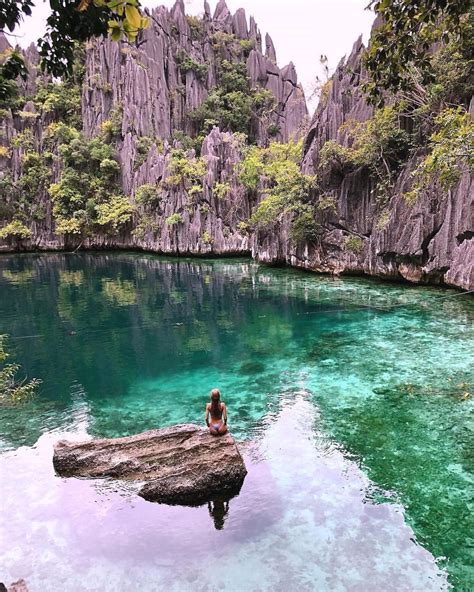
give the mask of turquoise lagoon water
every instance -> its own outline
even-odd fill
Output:
[[[31,592],[132,590],[319,591],[390,591],[473,590],[473,405],[474,299],[450,290],[385,284],[361,279],[331,279],[293,270],[265,268],[247,260],[177,260],[144,255],[102,253],[78,255],[4,256],[0,259],[0,333],[9,333],[11,357],[20,362],[26,374],[43,379],[38,397],[22,408],[0,409],[0,580],[7,584],[24,577]],[[51,462],[53,443],[61,437],[118,436],[179,422],[201,422],[209,389],[218,386],[229,408],[231,431],[239,439],[249,472],[240,494],[229,502],[186,508],[147,503],[123,484],[106,480],[61,479],[55,476]]]

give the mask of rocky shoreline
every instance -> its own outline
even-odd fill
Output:
[[[433,181],[412,204],[404,198],[413,185],[413,175],[428,146],[421,146],[409,153],[394,175],[392,184],[384,195],[377,188],[377,180],[367,166],[334,168],[328,173],[321,173],[321,150],[331,140],[343,150],[349,148],[352,142],[348,127],[370,121],[375,111],[367,102],[362,87],[365,76],[362,39],[357,39],[349,56],[338,65],[310,122],[305,97],[292,63],[279,69],[271,37],[263,41],[255,21],[239,9],[233,16],[223,0],[219,2],[213,16],[207,4],[204,17],[199,23],[186,15],[183,1],[179,0],[171,10],[161,7],[153,10],[153,26],[145,33],[145,42],[132,56],[127,48],[102,39],[90,44],[85,57],[85,75],[81,98],[82,139],[101,136],[102,125],[115,121],[116,137],[112,142],[120,170],[120,188],[133,205],[140,187],[160,187],[158,204],[138,207],[131,220],[113,232],[96,225],[84,234],[57,235],[53,203],[46,186],[35,193],[34,206],[42,214],[29,223],[30,238],[0,240],[0,251],[102,249],[134,249],[168,255],[203,256],[251,255],[255,260],[271,264],[285,264],[321,273],[363,275],[418,284],[444,285],[466,290],[474,290],[474,178],[465,166],[456,184],[445,190]],[[310,238],[292,239],[291,216],[278,217],[270,229],[255,229],[248,222],[269,191],[261,179],[249,190],[238,172],[249,146],[242,143],[242,134],[223,131],[216,126],[201,135],[199,187],[162,182],[173,177],[173,151],[181,151],[184,159],[196,164],[197,152],[185,144],[196,138],[196,123],[191,117],[218,83],[222,60],[245,72],[251,87],[275,97],[276,105],[264,127],[258,118],[251,121],[253,147],[267,147],[270,140],[284,143],[299,137],[302,141],[301,173],[318,178],[319,189],[307,197],[313,207]],[[0,121],[0,143],[6,156],[0,158],[0,175],[17,183],[25,175],[24,158],[27,148],[19,146],[26,137],[40,160],[47,151],[45,134],[54,117],[27,101],[21,116],[6,112]],[[24,53],[32,73],[26,82],[31,96],[41,81],[36,76],[39,55],[33,46]],[[56,184],[62,175],[59,160],[52,168],[50,181]],[[185,72],[176,56],[185,56],[192,67]],[[474,117],[474,98],[464,106]],[[209,65],[206,75],[200,74],[198,66]],[[0,36],[0,47],[9,42]],[[409,130],[409,121],[400,123]],[[277,133],[269,138],[269,130]]]
[[[161,257],[199,259],[218,259],[249,258],[266,266],[273,267],[285,267],[313,273],[324,276],[341,277],[357,277],[398,284],[427,286],[443,288],[450,288],[464,292],[474,290],[474,278],[469,279],[465,286],[447,283],[438,277],[434,278],[413,279],[397,273],[371,273],[363,269],[345,268],[338,270],[312,268],[304,259],[289,262],[284,260],[267,260],[252,256],[252,252],[248,250],[216,252],[212,251],[190,251],[178,252],[157,250],[136,244],[118,243],[114,241],[106,241],[97,243],[92,240],[85,244],[67,247],[63,244],[52,244],[12,248],[6,245],[0,245],[0,256],[36,254],[73,254],[82,252],[94,253],[106,253],[123,252],[153,254]]]

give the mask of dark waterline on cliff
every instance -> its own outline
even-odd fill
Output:
[[[468,297],[448,299],[449,290],[412,288],[357,279],[332,279],[280,268],[264,268],[250,261],[168,260],[151,255],[94,254],[0,257],[0,331],[11,334],[11,351],[29,374],[45,380],[38,400],[21,410],[1,410],[0,434],[5,452],[1,458],[6,534],[1,540],[14,540],[24,559],[17,557],[10,547],[1,551],[1,564],[9,570],[3,579],[22,577],[54,587],[48,556],[65,545],[70,563],[91,575],[97,570],[113,570],[107,585],[130,574],[129,585],[148,588],[157,576],[167,589],[213,585],[211,574],[200,581],[196,558],[208,565],[221,543],[230,578],[221,584],[227,590],[254,589],[253,570],[263,571],[262,589],[284,590],[297,582],[301,589],[445,590],[445,579],[428,552],[413,542],[414,537],[436,557],[443,556],[452,581],[462,589],[474,582],[469,566],[469,488],[472,433],[467,415],[473,401],[462,397],[472,383],[473,301]],[[207,508],[181,510],[146,504],[113,484],[55,479],[50,466],[51,442],[63,431],[113,436],[183,421],[201,421],[203,401],[210,386],[220,385],[231,408],[232,431],[241,439],[253,441],[244,448],[251,470],[241,495],[232,502],[222,531],[215,531]],[[169,574],[178,551],[191,565],[176,581]],[[61,589],[74,591],[73,572],[61,567]],[[46,558],[32,559],[45,535]],[[110,541],[117,528],[130,542]],[[160,525],[161,538],[147,526],[150,520]],[[239,576],[247,586],[231,587]],[[391,309],[391,304],[403,302],[410,306]],[[30,522],[35,533],[25,542]],[[32,470],[38,477],[30,484]]]

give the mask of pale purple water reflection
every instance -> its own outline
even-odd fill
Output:
[[[240,495],[230,501],[223,529],[217,530],[207,506],[196,508],[174,507],[149,503],[136,496],[130,486],[111,481],[64,479],[54,476],[51,460],[53,443],[65,435],[53,432],[43,435],[34,448],[24,447],[0,456],[1,497],[0,580],[9,583],[21,577],[27,581],[30,592],[103,592],[120,590],[171,591],[273,591],[301,590],[368,592],[428,592],[448,589],[446,576],[437,566],[432,555],[416,544],[412,530],[404,521],[403,508],[396,503],[373,503],[371,483],[357,465],[318,431],[318,412],[302,393],[294,402],[283,403],[278,413],[267,415],[252,441],[242,445],[249,472]],[[72,427],[75,438],[83,438],[87,425]],[[17,505],[17,494],[20,490],[23,504]]]

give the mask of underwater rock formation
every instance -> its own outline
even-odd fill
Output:
[[[130,481],[143,482],[138,494],[146,500],[170,504],[194,505],[206,502],[216,494],[230,497],[238,493],[247,472],[242,458],[233,438],[229,433],[219,437],[212,436],[208,431],[194,424],[185,424],[149,431],[133,436],[113,439],[97,439],[79,443],[60,440],[54,447],[53,465],[58,475],[66,477],[87,477],[91,478],[108,477]]]

